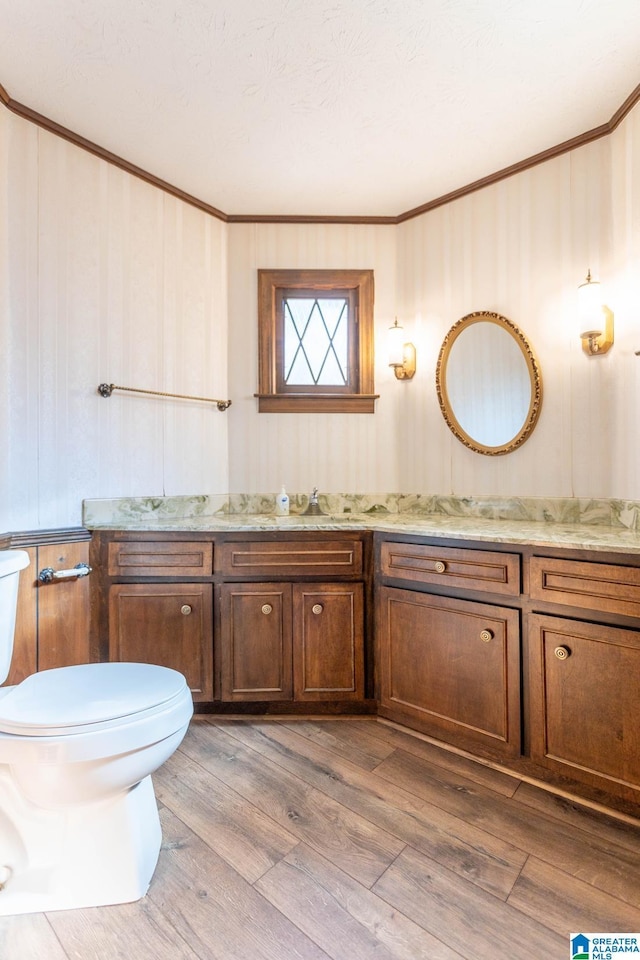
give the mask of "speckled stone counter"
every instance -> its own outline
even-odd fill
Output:
[[[546,547],[640,554],[640,504],[636,502],[530,498],[463,498],[394,494],[372,495],[332,495],[319,498],[325,516],[301,516],[307,501],[305,496],[291,496],[291,513],[287,518],[273,514],[274,498],[269,495],[258,495],[127,498],[107,500],[88,500],[84,502],[84,524],[88,529],[160,532],[306,531],[367,530],[422,536]]]

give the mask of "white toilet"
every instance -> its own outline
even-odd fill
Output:
[[[0,916],[129,902],[145,895],[158,859],[161,837],[157,807],[150,774],[171,756],[184,737],[193,711],[192,697],[182,674],[165,667],[135,663],[99,663],[48,670],[32,675],[17,686],[0,688]],[[30,563],[27,552],[0,550],[0,684],[6,680],[12,656],[19,572]]]

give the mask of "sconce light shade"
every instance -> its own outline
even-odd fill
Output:
[[[393,326],[389,328],[387,340],[388,363],[391,367],[403,363],[403,357],[404,331],[403,327],[398,325],[397,318]]]
[[[578,288],[578,301],[581,338],[598,337],[602,334],[603,320],[601,286],[599,282],[593,280],[589,269],[585,280]]]
[[[416,368],[416,355],[415,346],[411,343],[404,341],[404,332],[403,327],[398,325],[397,318],[389,329],[387,344],[389,366],[394,368],[395,377],[400,380],[408,380],[413,378]]]
[[[600,283],[593,280],[589,269],[585,280],[578,288],[578,305],[580,328],[580,335],[584,352],[591,356],[605,354],[613,344],[614,340],[613,327],[613,314],[609,308],[603,304],[603,297]]]

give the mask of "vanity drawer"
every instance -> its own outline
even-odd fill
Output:
[[[212,542],[150,541],[131,541],[123,542],[109,543],[109,557],[108,568],[110,576],[122,576],[187,577],[211,576],[213,564],[213,546]]]
[[[216,549],[216,571],[226,576],[241,577],[253,576],[286,578],[312,575],[361,577],[363,565],[362,542],[358,540],[304,541],[279,541],[266,542],[256,541],[222,543]]]
[[[409,581],[453,587],[518,597],[520,593],[520,555],[459,548],[450,548],[409,543],[384,541],[381,546],[381,571],[383,576]]]
[[[634,567],[585,561],[567,560],[533,556],[530,562],[530,595],[533,600],[542,600],[564,605],[631,616],[640,616],[640,567]]]

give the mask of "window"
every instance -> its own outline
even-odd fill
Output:
[[[374,412],[373,343],[373,270],[258,270],[259,378],[259,412]]]

